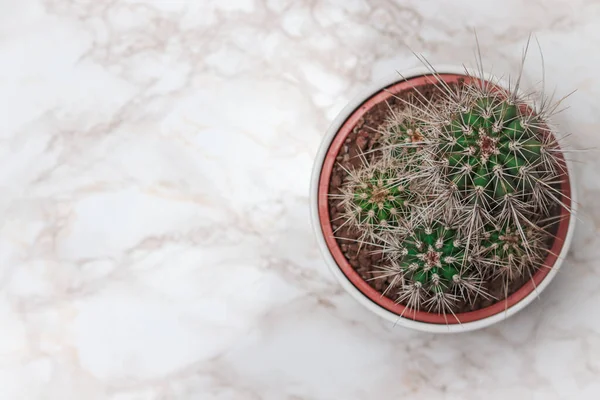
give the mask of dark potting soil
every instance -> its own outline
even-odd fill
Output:
[[[388,101],[375,106],[362,117],[347,138],[336,158],[336,163],[333,168],[329,188],[329,194],[341,194],[340,188],[346,183],[347,175],[344,169],[349,170],[359,167],[362,163],[358,155],[367,153],[366,158],[375,158],[380,156],[376,150],[379,145],[378,141],[381,135],[376,130],[385,123],[390,108],[401,108],[403,103],[396,98],[392,97]],[[382,262],[382,255],[378,253],[375,246],[363,244],[359,246],[356,241],[360,238],[360,234],[357,230],[344,226],[340,228],[339,217],[344,212],[344,207],[340,200],[331,196],[329,200],[329,210],[333,229],[336,233],[336,240],[348,262],[371,287],[380,293],[392,283],[390,278],[380,279],[373,279],[378,275],[376,267]],[[457,304],[453,312],[458,313],[473,311],[489,306],[506,298],[523,286],[530,278],[523,276],[505,285],[501,278],[486,282],[483,287],[493,297],[500,300],[486,299],[480,296],[472,303],[465,302]],[[434,84],[420,88],[420,93],[427,98],[432,98],[440,91]],[[385,296],[395,301],[393,289]],[[410,94],[405,92],[397,95],[406,100]],[[504,293],[507,288],[509,293]]]

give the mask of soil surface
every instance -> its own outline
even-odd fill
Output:
[[[379,157],[377,150],[380,135],[376,130],[385,123],[390,108],[401,108],[403,102],[393,97],[386,102],[378,104],[365,114],[358,122],[353,130],[349,135],[337,156],[332,172],[329,189],[329,194],[339,194],[347,178],[347,174],[344,169],[349,170],[361,166],[359,155],[369,151],[369,157]],[[377,274],[376,266],[382,261],[382,257],[374,246],[355,243],[360,236],[358,231],[345,227],[340,228],[339,217],[344,212],[344,206],[340,204],[341,200],[330,197],[329,208],[333,229],[339,239],[336,240],[348,262],[369,285],[380,292],[389,286],[391,279],[373,279]],[[487,282],[484,286],[488,293],[497,299],[505,299],[525,284],[530,278],[522,277],[511,281],[506,287],[500,278]],[[467,302],[459,303],[453,311],[459,313],[477,310],[494,304],[497,300],[479,297],[471,304]],[[438,90],[435,85],[421,87],[420,91],[426,98],[433,98]],[[395,301],[393,289],[385,296]],[[409,94],[405,92],[397,96],[407,100]],[[504,292],[508,286],[508,294]],[[537,271],[533,270],[532,275]]]

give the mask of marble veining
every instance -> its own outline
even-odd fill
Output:
[[[592,0],[423,1],[411,0],[222,0],[183,1],[179,0],[5,0],[0,2],[0,245],[0,399],[222,400],[519,399],[596,399],[600,397],[600,264],[600,159],[595,149],[600,145],[600,82],[597,78],[600,4]],[[538,301],[511,319],[482,331],[450,336],[428,335],[389,325],[358,305],[333,279],[318,252],[308,218],[308,187],[313,158],[328,124],[355,93],[379,77],[419,64],[410,51],[422,53],[434,63],[470,63],[473,59],[475,29],[486,64],[497,73],[516,73],[527,36],[534,32],[543,50],[547,88],[559,96],[578,90],[564,102],[571,108],[554,118],[575,147],[588,150],[574,153],[581,206],[575,241],[562,270]],[[541,78],[540,57],[534,44],[525,68],[525,79],[534,84]]]

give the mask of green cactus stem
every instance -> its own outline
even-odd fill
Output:
[[[464,248],[455,230],[436,224],[424,227],[418,227],[405,239],[401,253],[403,256],[399,264],[406,278],[414,283],[419,284],[433,292],[448,292],[455,283],[460,281],[461,277],[460,271],[464,255]]]
[[[540,163],[542,144],[537,138],[533,122],[529,123],[521,116],[516,106],[501,98],[487,96],[476,99],[473,105],[468,112],[460,113],[443,128],[439,146],[448,167],[448,177],[458,189],[464,191],[478,190],[495,199],[501,199],[508,194],[512,194],[521,189],[530,189],[531,174]]]

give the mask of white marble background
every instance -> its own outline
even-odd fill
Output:
[[[598,399],[600,395],[600,225],[600,159],[595,152],[578,153],[578,174],[582,208],[576,241],[561,273],[538,301],[516,317],[486,330],[453,336],[416,333],[387,324],[361,307],[337,285],[319,256],[308,219],[308,186],[313,157],[329,122],[355,92],[376,77],[417,64],[408,47],[439,63],[472,61],[476,28],[485,60],[496,71],[515,72],[528,34],[534,31],[544,50],[548,87],[562,94],[578,89],[568,102],[571,108],[556,119],[580,148],[600,145],[600,4],[593,0],[422,1],[164,0],[0,0],[0,399],[222,400],[519,399]],[[539,78],[539,57],[535,50],[525,71],[530,81]]]

